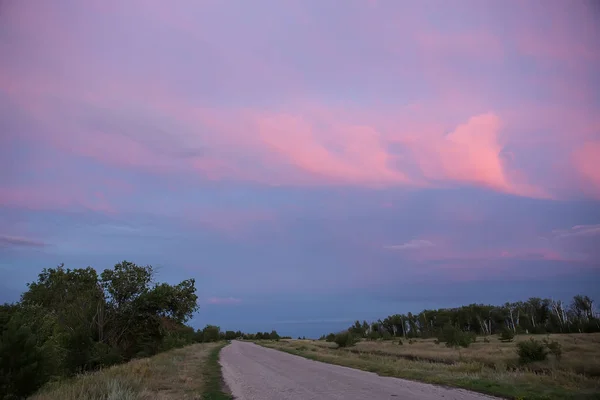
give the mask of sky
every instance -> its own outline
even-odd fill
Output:
[[[390,314],[475,303],[499,304],[537,296],[568,300],[579,292],[600,299],[600,7],[594,1],[536,1],[232,0],[22,1],[0,1],[0,301],[15,301],[42,269],[64,263],[66,267],[106,269],[123,260],[156,267],[158,280],[173,283],[195,277],[200,308],[190,324],[199,328],[210,322],[226,329],[250,331],[278,329],[279,334],[316,336],[346,327],[355,319],[380,319]]]

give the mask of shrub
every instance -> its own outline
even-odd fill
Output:
[[[512,342],[514,338],[515,334],[513,331],[507,328],[504,328],[501,333],[500,336],[499,340],[500,340],[503,342]]]
[[[369,337],[370,340],[376,340],[380,338],[381,336],[379,332],[374,330],[370,332],[368,337]]]
[[[398,344],[399,345],[403,345],[403,343],[402,339],[399,339]]]
[[[14,316],[0,336],[0,393],[9,397],[20,398],[27,397],[48,380],[50,371],[45,370],[46,355],[43,348],[37,345],[37,339],[28,326],[24,324],[23,320],[18,320]]]
[[[486,343],[490,343],[490,341],[488,337],[484,337],[483,342]]]
[[[469,333],[463,331],[451,325],[446,325],[443,329],[441,335],[438,340],[441,342],[445,342],[447,347],[469,347],[473,340],[473,336]]]
[[[435,342],[434,343],[437,345],[441,344],[439,343],[441,342],[437,339],[433,341]]]
[[[562,346],[559,342],[553,341],[550,342],[548,339],[544,339],[544,341],[543,341],[550,353],[554,355],[557,360],[560,360],[562,356]]]
[[[356,338],[349,332],[343,332],[336,335],[334,341],[340,348],[353,346],[356,342]]]
[[[392,340],[393,338],[391,334],[387,331],[384,331],[382,335],[383,340]]]
[[[334,342],[336,337],[337,336],[333,333],[331,333],[327,335],[325,339],[327,343],[328,342]]]
[[[541,342],[532,338],[530,340],[522,342],[517,343],[517,348],[516,350],[519,357],[519,362],[522,364],[533,362],[546,360],[548,352],[546,346]]]

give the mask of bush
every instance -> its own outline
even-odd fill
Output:
[[[353,346],[356,342],[357,341],[355,337],[349,332],[345,332],[335,335],[334,341],[340,348]]]
[[[399,345],[403,345],[403,343],[402,339],[399,339],[398,344]]]
[[[500,336],[499,340],[503,342],[512,342],[514,338],[515,334],[513,331],[507,328],[504,328],[501,333]]]
[[[92,353],[93,354],[92,363],[93,368],[106,367],[122,363],[124,361],[122,356],[117,349],[106,344],[95,342]]]
[[[484,337],[483,342],[486,343],[490,343],[490,341],[488,337]]]
[[[370,332],[368,338],[371,340],[376,340],[380,338],[381,336],[379,332],[374,330]]]
[[[544,339],[544,341],[543,341],[550,353],[554,355],[556,359],[560,361],[560,360],[562,356],[562,346],[559,342],[553,341],[550,342],[548,339]]]
[[[525,364],[538,361],[542,361],[546,360],[548,352],[546,346],[541,342],[532,338],[530,340],[522,342],[517,343],[517,348],[516,350],[519,357],[519,361],[521,364]]]
[[[328,334],[325,338],[326,342],[334,342],[336,337],[337,336],[333,333]]]
[[[445,342],[447,347],[469,347],[473,340],[473,335],[469,333],[463,331],[451,325],[446,325],[443,329],[441,334],[439,338],[438,337],[439,342]]]
[[[23,398],[31,394],[50,378],[50,371],[45,369],[46,360],[49,355],[45,353],[43,348],[37,346],[37,339],[28,326],[24,325],[24,321],[13,317],[0,336],[0,396],[4,394],[9,398]]]

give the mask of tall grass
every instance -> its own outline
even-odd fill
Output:
[[[212,343],[205,343],[192,345],[187,347],[166,352],[150,358],[139,359],[123,364],[46,385],[35,395],[30,398],[34,400],[146,400],[197,399],[201,398],[210,399],[220,399],[216,397],[206,397],[207,393],[215,392],[214,376],[215,372],[214,357],[224,344]],[[220,375],[220,371],[216,368],[216,373]]]

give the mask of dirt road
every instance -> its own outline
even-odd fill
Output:
[[[381,377],[373,373],[353,369],[319,362],[245,342],[234,341],[222,350],[220,358],[225,381],[236,400],[353,400],[376,399],[421,400],[488,400],[492,397],[457,389],[452,389],[395,378]]]

